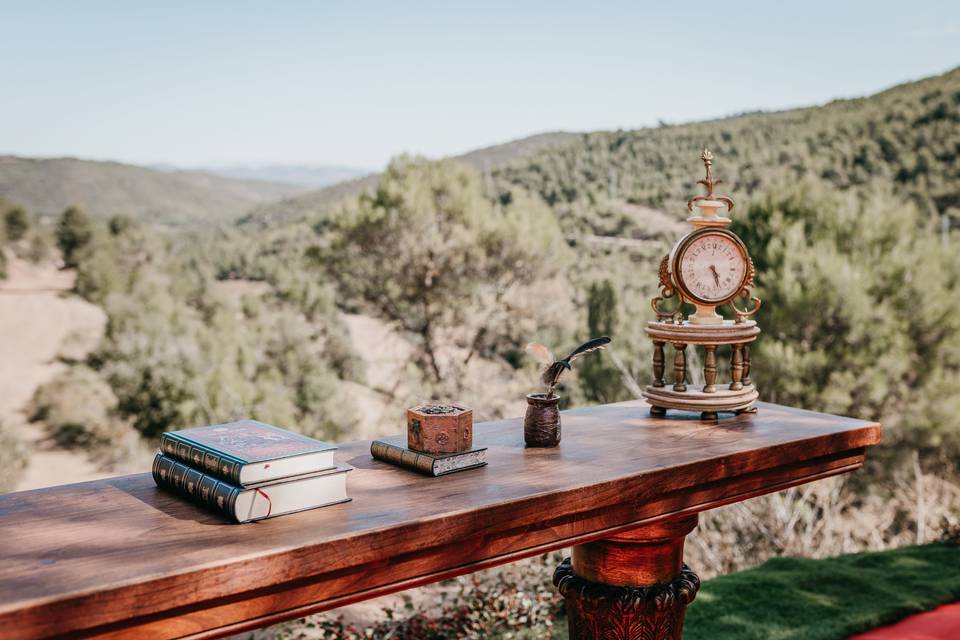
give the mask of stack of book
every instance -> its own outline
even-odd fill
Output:
[[[351,468],[334,464],[335,446],[253,420],[200,427],[164,433],[153,466],[153,476],[158,487],[172,491],[237,522],[248,522],[348,501],[346,490],[346,475]]]

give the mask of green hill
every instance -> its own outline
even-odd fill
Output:
[[[491,195],[501,195],[517,187],[539,194],[555,211],[569,234],[580,232],[644,238],[647,218],[659,228],[664,210],[679,219],[684,216],[686,199],[699,191],[694,181],[702,176],[698,155],[705,145],[716,153],[716,174],[726,181],[721,190],[746,203],[750,194],[797,181],[819,182],[835,190],[884,183],[932,214],[944,214],[956,225],[960,224],[960,134],[960,68],[941,75],[900,85],[868,97],[832,101],[825,105],[775,112],[756,112],[702,122],[630,130],[584,133],[546,133],[483,149],[452,158],[483,172]],[[256,207],[244,220],[270,226],[307,219],[337,202],[373,188],[379,178],[378,173]]]
[[[173,226],[197,226],[205,223],[232,221],[261,203],[271,201],[302,191],[302,187],[289,184],[230,178],[194,171],[162,171],[126,164],[66,158],[38,159],[2,155],[0,159],[0,198],[42,215],[59,215],[67,206],[76,205],[97,217],[105,218],[117,214],[124,214],[146,221]]]
[[[627,131],[607,131],[586,134],[562,146],[540,152],[492,172],[502,191],[519,185],[542,196],[562,218],[574,217],[595,227],[604,210],[621,202],[666,210],[679,216],[685,215],[685,200],[700,191],[694,181],[702,176],[698,155],[703,146],[709,147],[716,155],[715,173],[726,182],[719,191],[743,197],[773,186],[799,181],[819,182],[834,190],[884,184],[917,203],[926,213],[946,214],[956,226],[960,221],[960,67],[939,76],[904,84],[865,98],[834,101],[822,106],[768,113],[754,113],[710,121]]]

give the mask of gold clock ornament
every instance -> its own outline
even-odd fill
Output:
[[[706,188],[706,195],[691,197],[686,206],[692,214],[687,220],[693,227],[661,261],[659,271],[659,295],[651,301],[657,319],[649,322],[645,331],[654,344],[653,365],[654,381],[643,392],[653,415],[665,415],[668,409],[698,411],[703,419],[717,419],[719,412],[754,412],[758,394],[750,375],[750,345],[761,331],[752,317],[760,307],[760,299],[751,295],[755,276],[755,269],[746,246],[740,238],[727,228],[732,220],[719,212],[733,210],[734,202],[730,197],[714,194],[714,188],[723,181],[713,179],[712,167],[714,156],[706,148],[701,155],[706,171],[705,178],[697,182]],[[687,350],[690,346],[703,348],[703,385],[687,384],[690,377]],[[717,385],[717,352],[722,356],[729,350],[731,382]],[[664,376],[666,367],[665,346],[671,344],[674,352],[673,384],[668,386]],[[716,311],[720,307],[730,308],[733,318],[726,318]],[[693,305],[695,313],[684,317],[685,305]]]

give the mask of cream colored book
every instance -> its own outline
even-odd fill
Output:
[[[347,474],[353,468],[346,466],[337,466],[328,470],[240,487],[186,465],[158,451],[153,464],[153,476],[157,486],[171,491],[240,523],[248,522],[349,501],[346,489]]]

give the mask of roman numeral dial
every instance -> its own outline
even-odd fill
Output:
[[[710,304],[720,304],[733,298],[741,289],[746,279],[748,258],[743,243],[733,234],[724,230],[710,230],[705,232],[692,234],[678,249],[674,265],[675,276],[681,289],[687,296],[698,302]]]

